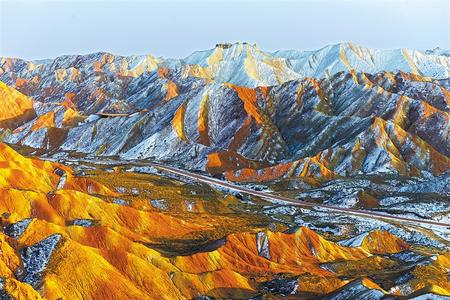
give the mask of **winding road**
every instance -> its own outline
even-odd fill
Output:
[[[447,227],[450,231],[450,224],[443,223],[431,220],[417,219],[391,215],[369,211],[364,211],[355,209],[338,207],[324,204],[312,203],[296,199],[289,198],[264,192],[254,190],[244,187],[232,184],[228,182],[214,178],[180,169],[159,164],[150,162],[146,163],[141,162],[136,165],[147,166],[151,166],[166,172],[189,178],[193,180],[226,188],[239,192],[264,198],[269,200],[282,201],[297,206],[308,208],[322,208],[335,211],[344,214],[380,219],[401,222],[412,223],[422,225],[429,225]]]

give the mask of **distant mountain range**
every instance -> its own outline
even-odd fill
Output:
[[[106,53],[62,56],[54,59],[31,61],[13,58],[1,58],[0,70],[0,96],[5,104],[2,109],[1,138],[5,142],[39,149],[39,153],[58,157],[66,155],[115,156],[125,159],[153,159],[218,174],[237,181],[263,181],[294,177],[307,177],[318,180],[361,174],[439,175],[449,170],[450,142],[449,136],[450,74],[450,52],[440,49],[421,51],[404,49],[390,50],[375,50],[348,43],[327,46],[315,51],[286,51],[266,52],[248,43],[223,43],[209,50],[195,52],[184,59],[163,59],[149,55],[124,57]]]
[[[1,58],[0,72],[0,299],[283,299],[443,299],[450,296],[449,211],[450,161],[449,117],[450,105],[449,52],[441,49],[427,51],[405,50],[374,50],[347,43],[328,46],[316,51],[289,51],[265,52],[247,43],[223,43],[210,50],[196,52],[183,59],[163,59],[149,55],[124,57],[106,53],[64,56],[41,61]],[[184,170],[167,173],[168,165],[204,172],[231,181],[208,185],[196,175],[178,177]],[[154,164],[140,160],[160,161]]]

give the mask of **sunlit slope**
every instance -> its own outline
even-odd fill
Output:
[[[203,171],[238,181],[269,181],[283,178],[300,177],[318,181],[363,174],[397,174],[411,176],[439,175],[449,169],[449,90],[448,77],[449,61],[446,51],[375,50],[348,43],[327,46],[316,51],[292,51],[266,52],[249,43],[222,43],[209,50],[195,52],[184,59],[168,59],[145,56],[124,57],[107,53],[65,56],[50,60],[30,62],[19,59],[3,58],[0,63],[0,80],[32,99],[36,117],[2,132],[1,139],[6,142],[39,149],[38,153],[77,153],[81,155],[118,156],[127,159],[150,159]]]
[[[419,177],[424,171],[438,176],[449,169],[449,93],[445,81],[440,81],[414,74],[385,72],[376,74],[350,72],[337,74],[327,79],[306,78],[275,86],[251,88],[230,84],[207,84],[185,79],[176,71],[159,67],[152,78],[161,84],[160,102],[132,114],[121,114],[104,117],[102,113],[85,117],[77,107],[80,95],[68,93],[57,103],[34,102],[34,106],[37,116],[26,123],[2,134],[5,141],[47,151],[63,150],[98,155],[120,155],[125,158],[149,158],[178,163],[188,168],[203,169],[212,174],[224,174],[227,178],[238,181],[269,181],[284,177],[305,177],[321,181],[343,176],[362,174],[391,173]],[[7,87],[9,93],[18,93]]]
[[[287,84],[280,88],[274,88],[265,96],[260,95],[257,104],[272,100],[275,96],[285,100],[275,108],[270,104],[263,104],[267,108],[263,111],[279,131],[275,136],[280,135],[292,157],[302,158],[268,167],[263,162],[259,164],[234,166],[235,172],[228,172],[234,168],[222,168],[230,179],[240,181],[269,181],[281,177],[310,177],[323,180],[344,176],[359,174],[392,173],[415,176],[420,175],[423,170],[439,175],[448,170],[450,165],[448,149],[449,111],[448,91],[444,86],[434,85],[424,78],[415,76],[413,81],[407,74],[382,73],[375,76],[358,73],[336,75],[332,80],[318,81],[310,78],[295,84]],[[400,95],[398,89],[407,91]]]
[[[274,85],[298,78],[298,74],[290,68],[289,62],[283,58],[277,58],[272,56],[268,53],[261,50],[254,44],[250,44],[245,43],[225,44],[217,44],[214,49],[195,52],[183,60],[187,65],[192,76],[208,79],[223,83],[228,82],[239,85],[253,87],[263,85]]]
[[[49,104],[33,101],[28,97],[14,89],[0,82],[0,97],[5,102],[4,110],[0,114],[0,125],[10,130],[3,130],[3,137],[10,136],[9,142],[42,149],[53,149],[60,146],[66,137],[68,128],[72,127],[83,121],[85,117],[79,114],[75,106],[72,102],[76,94],[70,93],[66,94],[63,101]]]
[[[412,246],[385,231],[374,231],[338,244],[303,226],[291,234],[257,228],[229,234],[219,240],[213,240],[202,249],[192,250],[184,255],[166,255],[150,245],[163,238],[168,243],[189,243],[185,237],[199,234],[207,238],[220,218],[207,210],[199,211],[200,206],[191,206],[186,216],[169,213],[168,206],[158,206],[159,210],[140,207],[139,196],[135,196],[137,203],[128,205],[116,201],[117,197],[128,197],[88,178],[74,176],[71,169],[60,164],[25,158],[4,144],[0,144],[1,177],[0,220],[3,231],[0,235],[0,275],[3,279],[0,293],[19,299],[56,299],[67,297],[71,299],[121,299],[125,298],[144,299],[189,299],[201,295],[236,298],[255,296],[264,292],[282,274],[298,282],[292,294],[312,293],[317,296],[338,292],[359,284],[375,293],[402,295],[427,292],[448,296],[450,290],[442,273],[448,264],[448,255],[441,255],[429,266],[417,266],[413,272],[415,277],[401,286],[389,282],[390,291],[367,278],[372,274],[392,271],[402,265],[394,255],[412,250]],[[183,221],[187,218],[195,218],[195,222]],[[155,186],[153,193],[160,193],[160,189]],[[163,190],[177,189],[166,185]],[[219,226],[234,226],[229,222]],[[127,183],[128,174],[121,183]],[[114,180],[107,181],[114,185]]]
[[[446,51],[422,51],[406,49],[384,50],[371,49],[351,43],[345,43],[330,45],[314,51],[304,51],[290,50],[271,52],[264,51],[254,44],[240,42],[217,44],[214,48],[195,52],[185,58],[175,59],[157,58],[151,55],[131,56],[126,57],[103,52],[81,55],[68,55],[46,60],[30,61],[14,58],[0,58],[0,80],[40,102],[50,102],[63,98],[65,94],[76,91],[78,96],[74,101],[78,109],[86,114],[100,111],[119,112],[133,112],[148,104],[155,105],[160,97],[167,100],[176,96],[187,86],[185,81],[181,86],[177,80],[190,78],[194,83],[191,87],[203,82],[230,83],[240,86],[250,87],[279,85],[306,77],[325,78],[340,72],[358,72],[375,73],[387,71],[394,72],[403,72],[435,79],[444,79],[449,76],[450,60]]]
[[[448,56],[407,49],[381,50],[368,48],[351,43],[343,43],[327,46],[315,51],[282,50],[271,53],[259,49],[256,44],[244,43],[227,43],[217,44],[215,48],[208,50],[194,52],[183,60],[190,68],[191,75],[209,79],[219,82],[230,82],[234,84],[250,87],[273,85],[281,84],[291,80],[303,77],[310,77],[323,78],[344,71],[351,71],[373,73],[388,71],[394,72],[401,71],[419,75],[443,79],[449,76],[450,62]]]
[[[272,57],[288,59],[292,69],[303,76],[316,77],[323,77],[336,74],[341,71],[351,71],[373,73],[388,71],[394,72],[401,71],[411,73],[418,75],[443,79],[449,77],[450,63],[448,56],[440,55],[431,51],[421,51],[409,49],[400,49],[384,50],[367,48],[353,43],[339,43],[341,44],[329,45],[315,51],[298,51],[294,50],[278,51],[272,53]]]
[[[31,99],[13,88],[0,81],[0,99],[2,104],[0,110],[0,127],[7,128],[14,128],[31,119],[35,116],[35,112],[33,108],[33,103]]]
[[[372,299],[395,296],[450,296],[448,280],[449,256],[445,251],[446,237],[441,231],[314,210],[308,211],[248,196],[221,191],[200,183],[171,178],[151,167],[95,165],[105,159],[145,159],[192,170],[205,171],[212,175],[239,182],[265,182],[269,189],[316,203],[375,210],[409,217],[448,222],[446,201],[450,151],[449,128],[450,95],[448,53],[444,51],[375,50],[348,43],[328,46],[316,51],[282,51],[268,53],[249,43],[223,43],[210,50],[196,52],[183,59],[156,58],[150,55],[124,57],[107,53],[72,55],[34,62],[3,57],[0,62],[0,121],[1,139],[24,152],[73,164],[73,169],[59,163],[24,157],[5,144],[0,145],[0,298],[35,299],[188,299],[204,296],[219,298],[281,297],[288,295],[301,298]]]

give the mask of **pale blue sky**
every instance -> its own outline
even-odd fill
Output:
[[[218,42],[248,41],[265,50],[292,49],[316,49],[326,45],[343,41],[351,41],[364,46],[379,48],[394,48],[403,47],[421,49],[429,49],[437,47],[450,48],[450,0],[404,1],[400,0],[380,1],[341,1],[337,0],[321,1],[271,1],[267,0],[227,1],[61,1],[18,1],[0,0],[0,56],[10,56],[32,59],[50,58],[60,55],[106,51],[123,55],[148,53],[168,57],[184,57],[193,51],[211,48]]]

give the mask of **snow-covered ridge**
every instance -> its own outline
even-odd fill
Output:
[[[121,70],[124,76],[138,76],[146,71],[153,71],[159,67],[177,68],[190,68],[186,72],[198,76],[214,80],[220,83],[228,82],[239,85],[252,87],[281,84],[287,81],[307,77],[323,78],[344,71],[375,73],[383,71],[397,72],[402,71],[436,79],[442,79],[450,77],[450,63],[449,50],[438,49],[421,51],[409,49],[396,49],[386,50],[366,48],[352,43],[343,43],[326,46],[320,49],[311,51],[295,50],[284,50],[269,52],[260,49],[254,44],[244,42],[217,44],[215,48],[194,52],[184,58],[158,58],[151,55],[141,55],[123,56],[102,52],[83,55],[66,55],[51,59],[29,61],[7,58],[1,58],[0,73],[4,72],[6,62],[13,60],[15,65],[27,65],[27,71],[41,71],[48,68],[59,69],[78,68],[82,65],[109,65],[108,70],[113,71]]]

